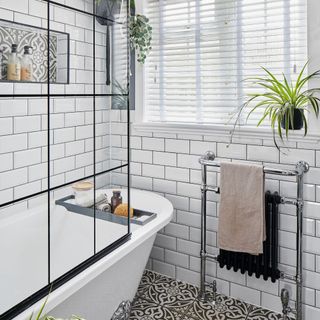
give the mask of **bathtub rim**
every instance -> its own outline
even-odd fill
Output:
[[[57,306],[69,297],[105,271],[110,267],[117,263],[131,251],[135,249],[144,242],[150,240],[160,230],[170,222],[173,215],[173,207],[170,201],[162,196],[153,192],[131,188],[131,194],[136,192],[151,196],[151,201],[157,204],[158,201],[161,201],[161,209],[159,212],[159,207],[153,210],[157,213],[157,217],[149,223],[144,226],[140,226],[132,230],[131,233],[126,235],[119,240],[119,243],[116,248],[112,248],[103,256],[67,281],[68,282],[63,283],[51,293],[46,304],[45,312],[48,312]],[[46,299],[41,292],[41,298],[36,302],[32,304],[20,313],[13,316],[11,319],[18,320],[26,320],[32,312],[37,313]],[[50,286],[49,285],[39,291],[45,290],[47,293]]]

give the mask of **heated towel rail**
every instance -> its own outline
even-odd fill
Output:
[[[297,224],[296,249],[296,270],[295,275],[292,275],[281,272],[281,278],[285,280],[292,281],[296,284],[296,298],[295,311],[289,307],[289,292],[285,289],[281,289],[281,297],[283,317],[284,320],[288,319],[288,313],[294,313],[296,317],[296,320],[302,320],[302,250],[303,218],[303,192],[304,174],[308,172],[309,168],[309,163],[302,161],[298,161],[294,170],[287,170],[264,167],[265,174],[269,174],[285,176],[292,176],[297,178],[297,197],[294,199],[289,199],[281,197],[281,203],[294,205],[296,206]],[[206,281],[206,259],[210,259],[217,262],[217,256],[207,253],[206,248],[207,212],[207,191],[219,193],[219,187],[207,185],[207,167],[220,167],[220,163],[215,161],[215,154],[211,151],[207,151],[199,160],[201,167],[202,176],[201,193],[201,247],[200,256],[201,260],[200,289],[200,299],[205,300],[209,298],[206,288],[211,287],[214,296],[210,295],[211,299],[215,302],[216,292],[216,280],[211,284]]]

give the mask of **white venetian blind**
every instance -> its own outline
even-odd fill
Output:
[[[307,60],[306,7],[307,0],[148,0],[147,14],[153,27],[153,36],[152,51],[146,62],[146,86],[145,121],[154,122],[167,122],[211,124],[227,124],[232,113],[242,104],[247,94],[257,91],[252,84],[243,80],[249,77],[263,75],[262,65],[279,76],[283,72],[293,78]],[[263,111],[253,114],[247,125],[256,125]]]

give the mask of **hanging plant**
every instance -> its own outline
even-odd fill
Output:
[[[320,75],[320,70],[304,77],[304,73],[308,63],[306,63],[299,74],[296,81],[289,83],[288,79],[284,74],[282,79],[277,78],[274,74],[267,69],[262,67],[267,76],[246,79],[266,91],[263,93],[253,93],[248,95],[248,99],[240,108],[236,114],[236,120],[231,135],[231,141],[237,124],[239,123],[242,113],[256,101],[257,103],[248,114],[246,118],[247,120],[257,109],[264,108],[263,114],[257,124],[258,127],[263,123],[265,119],[269,119],[273,135],[274,144],[279,150],[279,147],[276,141],[276,135],[283,141],[284,136],[288,139],[290,130],[298,130],[304,128],[304,136],[306,136],[308,131],[308,123],[304,112],[313,112],[318,119],[319,113],[319,109],[320,99],[315,95],[320,93],[320,88],[315,88],[304,90],[305,85],[311,80]]]
[[[152,48],[151,46],[152,36],[152,28],[147,17],[143,15],[138,14],[130,17],[129,24],[129,32],[131,47],[136,50],[137,57],[137,61],[143,65]]]
[[[152,49],[151,45],[152,35],[152,28],[147,17],[141,14],[135,14],[135,0],[130,0],[129,32],[130,42],[131,48],[135,50],[137,55],[137,61],[143,64],[145,63],[147,57]],[[98,16],[97,19],[99,23],[108,27],[112,25],[114,21],[114,15],[121,10],[121,7],[123,3],[123,0],[96,0],[97,9],[96,10]],[[107,84],[111,84],[108,76]],[[111,38],[109,34],[108,39]],[[106,31],[109,33],[109,30]]]

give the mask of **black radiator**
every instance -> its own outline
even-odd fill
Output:
[[[265,195],[265,204],[266,226],[266,239],[263,244],[263,254],[258,255],[256,256],[245,253],[228,251],[220,249],[219,254],[217,259],[221,268],[225,266],[229,271],[232,267],[234,271],[240,270],[243,275],[247,271],[249,276],[255,275],[258,279],[262,275],[264,280],[268,280],[269,277],[273,283],[280,278],[280,272],[278,268],[278,206],[281,202],[281,198],[277,192],[271,194],[268,190]]]

